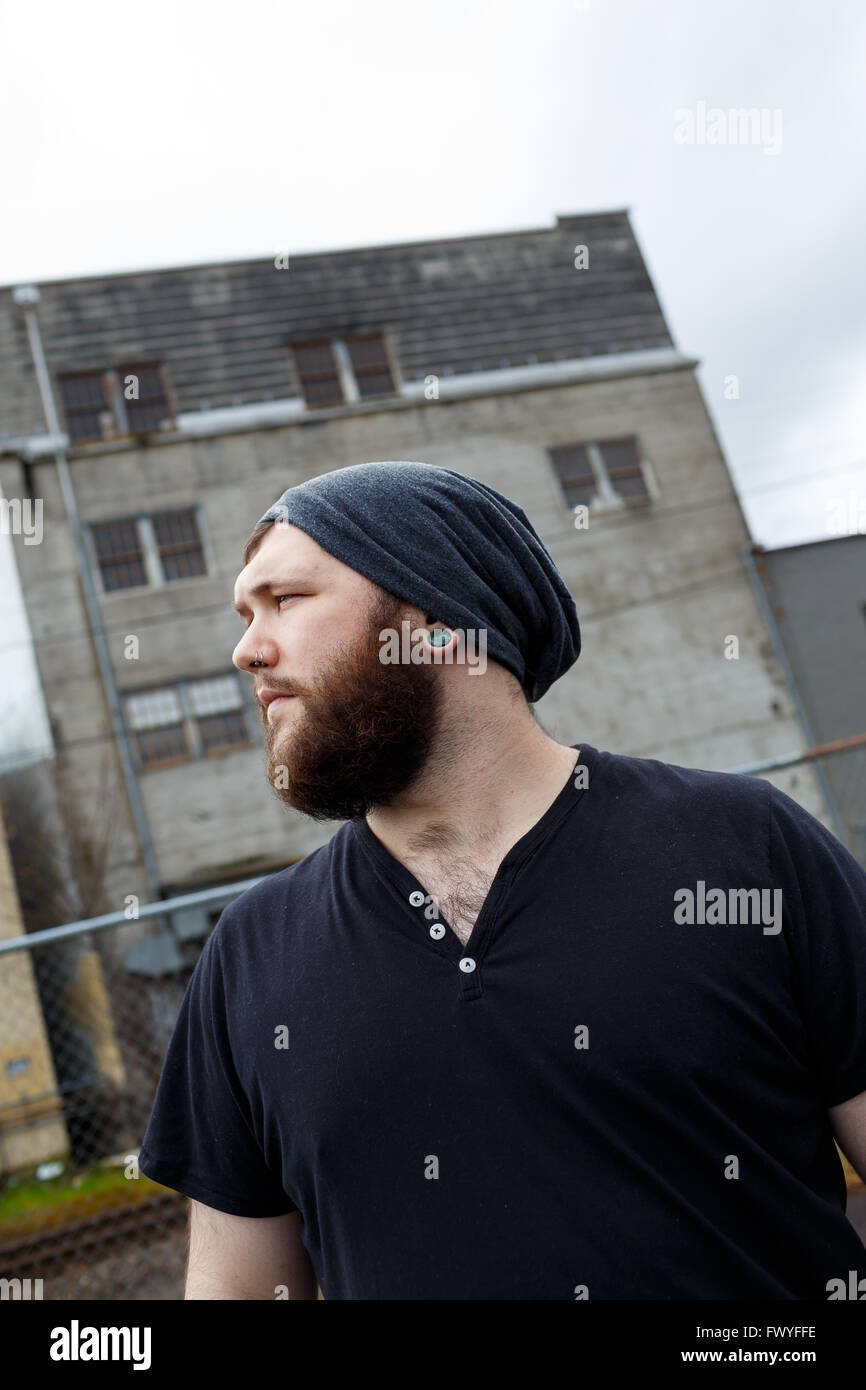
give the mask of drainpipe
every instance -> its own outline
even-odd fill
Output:
[[[790,698],[792,702],[808,748],[813,748],[817,742],[798,692],[792,669],[789,663],[771,604],[757,566],[754,549],[748,546],[743,549],[742,554],[752,589],[771,639],[777,661],[782,671]],[[847,834],[838,811],[837,803],[822,765],[816,762],[813,769],[824,796],[836,838],[844,845],[848,844]]]
[[[53,453],[71,530],[74,538],[87,611],[101,677],[108,704],[139,845],[152,897],[156,899],[162,896],[157,866],[109,654],[82,526],[72,483],[65,446],[66,436],[59,424],[50,377],[46,364],[36,310],[41,295],[37,286],[24,285],[13,288],[13,299],[24,311],[29,341],[46,423],[50,437],[64,439],[64,444],[54,447]]]

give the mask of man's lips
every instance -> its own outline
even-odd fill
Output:
[[[271,709],[277,706],[284,705],[296,697],[292,696],[278,696],[269,701],[266,707],[268,715],[269,717]]]
[[[268,708],[272,703],[276,703],[278,700],[296,698],[292,695],[289,695],[284,692],[280,692],[270,688],[264,688],[258,693],[258,697],[260,703],[264,708]]]

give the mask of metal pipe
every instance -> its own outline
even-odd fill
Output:
[[[750,775],[763,771],[781,768],[810,761],[861,746],[866,746],[866,733],[834,741],[808,749],[804,752],[797,752],[775,758],[747,764],[727,771],[734,773]]]
[[[269,875],[265,875],[214,888],[200,890],[147,904],[140,907],[135,918],[128,918],[125,909],[7,939],[0,939],[0,956],[22,949],[48,944],[100,930],[162,915],[169,911],[174,912],[235,898],[247,889],[263,881]]]

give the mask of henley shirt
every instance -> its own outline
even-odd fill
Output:
[[[190,978],[166,1055],[139,1161],[145,1176],[221,1211],[254,1218],[300,1211],[302,1237],[325,1299],[827,1299],[828,1280],[866,1275],[866,1250],[846,1216],[846,1186],[827,1111],[866,1089],[866,871],[816,818],[767,781],[605,752],[582,743],[575,771],[541,818],[504,855],[465,947],[422,885],[358,817],[343,824],[327,844],[240,895],[222,913]]]

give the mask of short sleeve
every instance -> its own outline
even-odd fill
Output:
[[[187,988],[167,1050],[151,1114],[139,1154],[139,1169],[150,1179],[205,1204],[234,1215],[257,1217],[280,1215],[297,1209],[282,1187],[279,1175],[270,1169],[256,1136],[247,1098],[240,1083],[231,1052],[226,1013],[226,986],[219,945],[220,921],[206,942]]]
[[[813,1050],[823,1100],[828,1108],[840,1104],[866,1090],[866,871],[825,826],[784,793],[770,785],[770,858],[774,882],[782,888],[783,923],[793,958],[800,1005]]]

